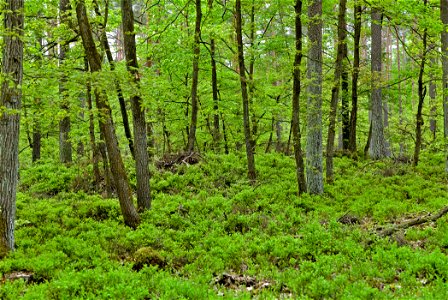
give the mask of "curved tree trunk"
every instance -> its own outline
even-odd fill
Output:
[[[23,8],[24,4],[24,0],[6,0],[3,13],[5,34],[3,36],[3,43],[4,41],[1,76],[11,80],[4,80],[1,86],[0,106],[5,108],[0,115],[0,229],[0,257],[4,257],[8,252],[14,249],[14,226],[16,207],[16,192],[18,177],[18,151],[20,120],[20,116],[21,100],[22,96],[20,87],[22,82],[23,72],[23,43],[22,39],[24,24]]]
[[[307,67],[307,77],[309,81],[308,89],[307,110],[307,133],[306,156],[306,171],[307,189],[310,194],[323,194],[323,189],[322,136],[322,0],[311,0],[308,9],[309,26],[308,27],[309,44]]]
[[[111,109],[106,94],[99,86],[95,86],[94,91],[97,108],[99,112],[100,122],[100,129],[104,135],[109,161],[111,166],[112,174],[120,202],[120,206],[124,219],[126,225],[135,228],[139,225],[140,219],[132,201],[132,195],[128,179],[122,159],[114,126],[112,119]],[[77,19],[86,55],[89,62],[91,72],[94,77],[101,69],[101,60],[96,48],[93,38],[90,24],[87,15],[84,0],[78,0],[76,7]]]

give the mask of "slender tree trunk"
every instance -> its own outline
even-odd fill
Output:
[[[371,105],[372,131],[370,147],[370,155],[372,159],[383,159],[386,155],[386,144],[384,136],[384,121],[383,116],[382,93],[382,78],[381,74],[382,70],[382,14],[379,8],[372,7],[372,15],[371,32],[372,36],[371,65],[371,69],[372,73],[371,78]]]
[[[23,35],[24,21],[23,10],[24,4],[24,0],[5,0],[3,10],[3,53],[1,74],[3,78],[7,78],[11,80],[3,80],[1,85],[0,104],[3,109],[0,115],[0,257],[4,257],[8,252],[14,250],[14,226],[16,210],[16,193],[18,177],[18,152],[20,121],[20,114],[22,95],[21,88],[23,73],[23,43],[22,39]]]
[[[433,70],[432,69],[430,76],[429,88],[430,106],[430,111],[429,128],[431,132],[433,141],[436,139],[437,122],[436,119],[437,114],[436,97],[437,96],[436,89],[436,80],[435,75]],[[434,55],[431,59],[431,65],[433,66],[437,66],[437,60],[435,56]],[[432,44],[429,49],[434,49],[436,45]]]
[[[425,68],[427,52],[427,29],[425,28],[423,33],[422,42],[422,51],[420,67],[418,81],[418,98],[419,98],[417,111],[416,118],[416,135],[414,153],[413,165],[417,167],[419,160],[419,156],[421,148],[422,140],[422,128],[424,123],[422,113],[423,105],[426,92],[426,87],[424,86],[423,79]],[[424,5],[427,6],[427,0],[424,0]]]
[[[193,52],[193,69],[192,76],[191,99],[192,104],[191,117],[191,121],[189,129],[187,151],[189,152],[193,152],[196,139],[197,118],[198,114],[198,88],[199,66],[200,46],[201,24],[202,15],[201,6],[201,0],[195,0],[196,7],[196,11],[195,30]]]
[[[60,67],[62,71],[62,77],[59,84],[59,91],[61,99],[61,108],[64,112],[63,118],[59,121],[59,151],[60,161],[67,164],[72,162],[72,145],[70,139],[71,122],[70,117],[70,112],[67,93],[66,88],[66,78],[64,68],[64,64],[65,58],[69,48],[67,43],[64,41],[60,44],[59,61]],[[60,0],[59,4],[60,16],[61,23],[67,23],[67,15],[69,11],[70,7],[69,0]]]
[[[331,93],[331,97],[328,134],[326,149],[326,179],[327,183],[333,183],[333,160],[334,150],[335,130],[337,110],[342,71],[344,55],[346,51],[343,50],[346,46],[345,40],[346,38],[346,23],[345,19],[346,9],[346,0],[340,0],[339,4],[338,25],[338,31],[337,54],[335,65],[334,78],[333,85]]]
[[[251,118],[252,130],[252,151],[255,152],[256,146],[256,137],[258,133],[258,121],[256,116],[253,102],[254,98],[255,83],[254,79],[255,63],[255,56],[253,52],[254,48],[255,34],[255,0],[252,0],[251,4],[250,19],[250,32],[249,36],[250,42],[250,49],[252,50],[249,54],[248,86],[249,96],[249,106]]]
[[[224,143],[224,148],[226,156],[228,153],[229,155],[229,150],[227,134],[225,120],[222,113],[221,112],[222,128]]]
[[[295,7],[295,55],[293,69],[293,85],[292,108],[292,113],[291,132],[293,140],[295,163],[296,161],[296,173],[298,189],[298,193],[299,195],[306,192],[305,168],[301,143],[300,118],[300,104],[301,82],[301,63],[303,55],[302,50],[302,7],[302,0],[296,0]]]
[[[115,83],[115,87],[117,95],[119,101],[121,116],[122,116],[123,124],[124,129],[126,138],[128,142],[128,146],[132,156],[135,160],[135,155],[134,144],[130,128],[128,115],[126,107],[126,103],[123,94],[122,89],[118,80],[114,79]],[[104,32],[103,30],[101,39],[110,67],[111,71],[115,71],[115,64],[105,30]]]
[[[242,23],[241,4],[241,0],[236,0],[235,8],[236,26],[236,32],[237,38],[239,71],[241,87],[243,108],[243,117],[245,140],[247,161],[248,165],[248,177],[250,181],[254,183],[256,180],[256,175],[255,162],[253,148],[253,143],[251,130],[250,126],[249,105],[249,100],[247,88],[247,82],[244,58],[244,53],[242,35]]]
[[[313,0],[309,2],[308,12],[309,24],[308,28],[309,44],[307,67],[307,77],[309,81],[308,87],[307,112],[307,133],[306,156],[306,171],[307,191],[311,194],[323,194],[323,188],[322,143],[322,0]]]
[[[215,39],[213,36],[210,40],[210,53],[211,61],[210,59],[211,67],[212,92],[213,102],[213,147],[215,152],[219,153],[220,135],[219,112],[219,95],[217,77],[217,69],[215,57],[216,51],[216,44]],[[213,0],[208,0],[208,7],[210,11],[212,11],[213,5]]]
[[[95,132],[94,118],[91,88],[90,80],[87,80],[86,85],[86,90],[87,104],[89,115],[89,134],[90,146],[92,150],[92,162],[93,166],[94,184],[94,190],[99,192],[99,187],[101,180],[101,176],[99,168],[99,155],[100,157],[99,149],[96,143]],[[87,72],[89,71],[89,67],[87,59],[85,57],[85,71]]]
[[[151,204],[150,183],[149,160],[149,154],[147,148],[147,136],[145,114],[145,110],[142,104],[142,100],[139,94],[131,95],[131,104],[133,119],[133,123],[135,142],[135,162],[137,185],[137,197],[138,211],[141,212],[150,208]],[[137,88],[137,93],[139,93],[139,87],[140,80],[138,70],[139,69],[136,52],[136,48],[134,28],[134,16],[132,6],[132,0],[121,0],[122,23],[124,35],[124,47],[128,72],[132,75],[135,84]]]
[[[359,0],[355,0],[354,15],[354,58],[353,63],[352,86],[351,104],[350,123],[350,128],[349,143],[348,148],[352,155],[355,155],[357,151],[357,140],[356,136],[357,126],[358,100],[358,82],[360,62],[360,48],[361,24],[361,17],[362,9]]]
[[[397,51],[396,53],[397,57],[397,61],[398,81],[399,79],[398,88],[398,95],[399,113],[399,126],[401,129],[401,127],[403,123],[403,108],[402,97],[401,82],[400,78],[401,70],[401,58],[400,45],[399,32],[399,28],[397,28],[397,41],[396,45]],[[400,158],[403,154],[404,150],[404,145],[402,141],[400,141],[399,146],[399,152]]]
[[[96,101],[96,105],[100,116],[100,130],[103,132],[107,149],[113,177],[117,189],[117,193],[120,201],[120,205],[124,218],[125,224],[135,229],[141,221],[132,201],[132,195],[128,179],[122,159],[114,126],[112,119],[111,109],[106,95],[99,86],[95,86],[94,92]],[[97,76],[101,69],[101,60],[96,48],[86,11],[84,0],[79,0],[76,6],[76,10],[80,34],[82,38],[84,48],[90,67],[93,76]]]
[[[444,26],[441,34],[442,56],[442,63],[443,75],[442,79],[443,91],[443,102],[444,124],[444,137],[445,145],[446,163],[445,172],[448,173],[448,0],[441,0],[440,4],[440,8],[441,20]]]
[[[39,112],[34,112],[33,121],[33,127],[32,132],[33,130],[32,139],[32,162],[37,162],[41,157],[41,142],[42,136],[41,132],[40,117],[38,113]],[[38,111],[39,111],[40,107],[41,99],[39,98],[38,97],[35,101],[36,106]]]

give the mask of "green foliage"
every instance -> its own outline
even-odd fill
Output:
[[[58,180],[51,181],[50,173],[54,176],[71,175],[72,169],[46,163],[22,171],[22,192],[18,194],[16,232],[17,250],[0,262],[0,271],[4,277],[15,272],[31,272],[31,279],[4,280],[0,288],[0,297],[6,299],[92,298],[99,299],[116,299],[177,298],[196,299],[233,298],[246,299],[257,296],[268,299],[281,297],[304,298],[391,299],[445,298],[448,273],[446,259],[448,242],[446,217],[433,224],[426,224],[406,230],[400,243],[376,237],[373,227],[397,222],[420,215],[424,211],[435,211],[445,204],[443,196],[447,191],[441,177],[425,177],[439,167],[434,158],[423,155],[421,170],[390,161],[372,163],[341,158],[335,160],[336,184],[327,187],[326,194],[320,197],[304,195],[299,198],[295,195],[294,163],[291,158],[274,154],[257,156],[261,181],[254,187],[247,182],[242,156],[234,154],[228,156],[206,155],[200,164],[177,168],[177,173],[158,171],[153,177],[154,196],[152,209],[142,215],[142,223],[136,231],[124,226],[118,202],[82,192],[72,192]],[[249,290],[247,285],[234,286],[215,284],[217,276],[226,273],[235,273],[271,283],[266,288]],[[337,220],[348,211],[360,220],[359,224],[344,225]],[[51,198],[37,199],[35,194],[59,191]],[[44,188],[38,186],[43,180],[49,180]]]

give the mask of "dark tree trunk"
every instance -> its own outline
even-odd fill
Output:
[[[236,0],[235,9],[236,26],[236,30],[238,50],[238,55],[239,71],[241,87],[242,96],[243,112],[243,117],[245,140],[247,161],[248,165],[248,177],[253,184],[256,180],[256,176],[255,161],[254,156],[252,135],[250,126],[249,105],[249,100],[247,88],[247,80],[245,72],[244,51],[243,47],[242,32],[242,23],[241,4],[241,0]]]
[[[220,136],[219,113],[219,95],[217,79],[217,69],[215,57],[216,51],[216,44],[215,39],[213,36],[210,41],[211,70],[212,87],[213,107],[214,114],[213,117],[213,145],[215,152],[219,152],[219,146],[221,137]],[[210,11],[212,11],[213,5],[213,0],[208,0],[208,7]]]
[[[423,33],[422,42],[422,51],[420,67],[418,81],[418,98],[419,98],[417,111],[416,118],[416,135],[414,152],[413,165],[417,167],[419,160],[419,156],[421,148],[422,140],[422,128],[424,123],[422,113],[423,105],[426,92],[426,88],[423,82],[423,78],[425,70],[426,59],[427,49],[427,29],[425,28]],[[424,0],[425,7],[427,4],[427,0]]]
[[[430,105],[430,111],[429,128],[431,132],[433,141],[436,139],[437,123],[436,119],[437,115],[436,96],[437,96],[436,89],[436,80],[434,72],[432,71],[430,75],[429,89]],[[437,66],[437,60],[435,57],[431,58],[431,63],[433,66]],[[434,49],[436,45],[432,44],[429,49]]]
[[[308,86],[307,113],[307,132],[306,155],[306,171],[307,191],[311,194],[322,194],[323,190],[322,137],[322,0],[313,0],[309,2],[308,13],[309,23],[308,28],[309,44],[307,67],[307,77],[309,82]]]
[[[335,63],[334,79],[331,94],[331,98],[329,120],[329,124],[326,149],[326,180],[329,184],[333,182],[333,160],[334,150],[335,130],[337,109],[339,97],[339,93],[343,64],[344,54],[347,52],[343,49],[346,48],[346,22],[345,18],[346,10],[346,0],[340,0],[339,4],[338,25],[337,57]]]
[[[354,58],[353,63],[352,86],[352,93],[351,97],[352,105],[350,116],[350,131],[348,148],[352,155],[355,155],[357,151],[357,143],[356,139],[357,123],[358,99],[358,83],[360,60],[360,47],[361,25],[361,14],[362,10],[359,4],[359,0],[355,0],[354,15]]]
[[[229,150],[227,134],[225,122],[224,118],[222,113],[221,112],[222,127],[224,143],[224,146],[225,154],[229,154]]]
[[[106,145],[110,164],[116,187],[121,209],[124,219],[126,225],[135,228],[139,225],[140,219],[132,201],[132,195],[128,179],[122,159],[114,126],[112,119],[111,109],[105,92],[101,90],[99,86],[95,86],[94,92],[96,101],[96,105],[99,112],[100,121],[100,129],[104,135]],[[82,38],[83,44],[87,58],[89,62],[91,73],[101,72],[101,60],[96,48],[93,38],[90,24],[87,15],[84,0],[79,0],[76,6],[76,10],[80,34]]]
[[[306,192],[305,168],[301,143],[300,118],[300,104],[301,82],[301,72],[300,68],[303,55],[302,50],[302,15],[302,0],[296,0],[295,7],[295,56],[293,68],[293,85],[292,108],[292,113],[291,132],[293,140],[295,163],[296,161],[296,172],[298,188],[298,193],[299,195]]]
[[[94,181],[94,190],[99,192],[99,188],[101,180],[101,176],[99,168],[99,155],[100,157],[99,149],[96,143],[95,132],[94,118],[92,98],[91,87],[89,79],[86,83],[86,90],[87,104],[89,115],[89,134],[90,146],[92,150],[92,158]],[[85,71],[87,72],[89,71],[89,67],[87,59],[85,57]]]
[[[133,119],[133,123],[135,142],[135,162],[137,185],[137,197],[138,211],[141,212],[150,209],[151,204],[150,183],[149,160],[149,156],[147,148],[147,136],[145,114],[145,110],[142,104],[142,100],[139,94],[131,95],[131,104]],[[128,72],[132,75],[135,84],[138,91],[140,80],[138,70],[139,69],[136,52],[136,48],[134,28],[134,16],[132,6],[132,0],[121,0],[122,19],[124,36],[124,47]]]
[[[60,81],[59,87],[59,91],[61,99],[61,103],[60,107],[64,112],[63,117],[59,123],[59,154],[61,162],[67,164],[72,162],[72,145],[70,139],[70,131],[71,127],[70,112],[67,93],[65,85],[66,85],[66,78],[64,69],[64,61],[69,48],[67,43],[64,40],[60,45],[59,59],[62,70],[62,77]],[[59,5],[61,23],[63,24],[67,22],[67,15],[69,11],[70,7],[69,0],[60,0]]]
[[[253,103],[254,97],[255,84],[254,80],[255,62],[255,57],[253,52],[254,51],[250,51],[250,55],[248,75],[249,79],[248,81],[249,101],[249,107],[250,111],[252,128],[252,151],[255,152],[256,146],[256,137],[258,133],[258,121],[255,112]],[[250,46],[251,50],[255,49],[254,48],[255,34],[255,0],[252,0],[251,6],[250,19],[250,33],[249,37],[250,41]]]
[[[132,156],[135,160],[135,155],[134,144],[130,128],[128,115],[126,107],[126,103],[123,94],[122,89],[117,79],[115,79],[115,87],[117,95],[119,101],[121,116],[122,116],[123,124],[124,129],[126,138],[128,142],[128,146]],[[115,64],[107,37],[104,30],[101,37],[102,42],[110,67],[111,71],[115,71]]]
[[[198,114],[198,97],[197,93],[198,89],[199,67],[200,46],[201,24],[202,15],[201,6],[201,0],[196,0],[196,11],[195,30],[193,52],[193,69],[192,76],[191,99],[192,106],[191,115],[191,121],[189,129],[187,151],[189,152],[193,152],[196,139],[197,118]]]
[[[448,111],[448,0],[441,0],[440,4],[440,8],[441,20],[444,26],[441,34],[442,56],[442,65],[443,75],[442,79],[443,93],[443,102],[444,124],[444,133],[445,147],[446,161],[445,172],[448,173]]]
[[[34,112],[33,121],[33,127],[32,132],[33,130],[32,139],[32,161],[33,163],[38,161],[41,157],[41,142],[42,136],[41,132],[40,119],[39,113],[41,100],[42,99],[38,98],[35,100],[36,110],[38,110]]]
[[[372,73],[371,80],[371,108],[372,132],[370,144],[370,155],[372,159],[381,159],[385,157],[387,152],[384,134],[384,127],[381,80],[382,66],[382,13],[378,7],[372,7],[371,16],[372,14],[371,33],[372,37],[371,62],[371,69]]]
[[[22,96],[20,87],[22,83],[23,71],[23,43],[22,38],[23,34],[24,22],[23,10],[24,4],[24,0],[5,0],[3,8],[3,16],[4,32],[8,33],[3,35],[3,53],[1,74],[3,78],[8,78],[11,80],[3,80],[1,85],[0,106],[4,109],[0,115],[0,145],[1,149],[0,154],[0,257],[4,257],[8,252],[14,250],[14,226],[16,210],[16,193],[18,177],[18,152],[20,121],[20,113]]]

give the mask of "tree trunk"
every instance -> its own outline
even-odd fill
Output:
[[[123,124],[124,129],[126,138],[128,142],[128,146],[132,156],[135,160],[135,153],[134,144],[130,128],[128,115],[126,107],[126,103],[123,94],[122,89],[118,80],[114,79],[115,83],[115,87],[117,95],[119,101],[121,116],[122,116]],[[115,71],[115,64],[107,37],[105,31],[103,31],[101,36],[102,44],[104,48],[110,67],[111,71]]]
[[[38,161],[41,157],[41,140],[42,136],[41,132],[40,119],[39,113],[41,100],[40,98],[36,98],[35,101],[37,111],[34,112],[33,121],[33,127],[32,132],[33,130],[32,139],[32,161],[33,163]]]
[[[193,152],[196,139],[197,118],[198,114],[198,97],[197,92],[198,88],[199,66],[200,46],[201,24],[202,15],[201,6],[201,0],[196,0],[196,9],[195,32],[194,36],[193,57],[193,69],[192,76],[191,99],[192,104],[191,117],[191,121],[189,129],[188,137],[188,141],[187,152]]]
[[[355,0],[354,15],[354,58],[353,63],[352,86],[352,93],[351,98],[352,104],[350,116],[350,128],[349,143],[348,148],[352,155],[356,155],[357,149],[357,142],[356,138],[357,124],[358,102],[358,82],[360,62],[360,47],[361,25],[361,17],[362,9],[359,3],[359,0]]]
[[[236,29],[238,52],[239,73],[240,77],[241,90],[242,94],[243,114],[244,131],[245,137],[246,152],[248,167],[248,177],[253,184],[256,180],[255,162],[253,148],[253,143],[251,130],[250,126],[249,105],[249,100],[247,88],[247,80],[245,72],[244,53],[242,35],[242,25],[241,4],[241,0],[236,0],[235,9],[236,25]]]
[[[137,185],[137,197],[138,211],[141,212],[150,208],[151,204],[150,183],[149,160],[149,154],[147,148],[147,135],[145,115],[145,110],[142,104],[142,100],[139,94],[131,95],[131,104],[133,119],[133,123],[135,142],[135,162]],[[136,52],[136,48],[134,28],[134,18],[132,6],[132,0],[121,0],[122,19],[124,36],[124,47],[128,72],[132,75],[135,84],[137,88],[137,93],[139,93],[139,87],[140,80],[138,70],[139,69]]]
[[[218,94],[217,75],[217,70],[215,58],[215,40],[213,37],[210,42],[211,44],[210,48],[211,52],[211,56],[212,78],[212,89],[213,101],[214,105],[213,108],[214,112],[213,119],[213,130],[214,148],[216,152],[219,152],[220,135],[219,114],[219,104],[218,106],[219,100]]]
[[[22,96],[21,92],[21,88],[23,73],[23,43],[22,38],[23,34],[24,22],[23,10],[24,4],[24,0],[6,0],[4,4],[3,19],[4,26],[3,39],[3,53],[1,74],[3,78],[7,78],[11,80],[3,80],[1,86],[0,105],[3,109],[0,115],[0,257],[4,257],[8,252],[14,250],[14,225],[16,209],[16,193],[18,177],[18,152],[20,121],[20,113]]]
[[[334,150],[335,130],[337,110],[342,71],[342,66],[345,52],[344,49],[346,46],[345,42],[346,36],[346,23],[345,19],[346,9],[346,0],[340,0],[339,4],[338,25],[337,57],[335,63],[334,79],[331,94],[331,98],[329,120],[329,124],[326,149],[326,179],[327,183],[333,183],[333,160]]]
[[[59,65],[63,74],[59,84],[59,92],[61,99],[61,103],[60,107],[64,112],[63,118],[59,121],[59,150],[60,162],[67,164],[72,162],[72,145],[70,139],[70,131],[71,127],[70,112],[67,93],[65,85],[66,85],[66,78],[64,69],[64,61],[66,56],[66,52],[68,52],[69,46],[64,40],[60,45],[59,60]],[[67,15],[69,11],[70,7],[69,0],[60,0],[59,5],[60,15],[60,19],[62,24],[66,23],[67,19]]]
[[[441,20],[444,26],[441,34],[442,56],[442,63],[443,75],[442,79],[443,93],[443,102],[444,124],[444,135],[445,147],[446,161],[445,172],[448,173],[448,111],[448,29],[448,0],[441,0],[440,4],[441,10]]]
[[[89,79],[86,83],[86,90],[87,104],[89,115],[89,136],[90,144],[92,151],[92,162],[93,166],[94,184],[94,190],[98,192],[101,180],[101,176],[99,168],[99,155],[100,157],[99,149],[96,143],[95,132],[94,118],[92,98],[91,89],[91,84]],[[89,67],[87,59],[85,57],[85,72],[89,72]]]
[[[416,135],[414,153],[413,165],[417,167],[419,160],[419,156],[421,148],[422,140],[422,128],[424,123],[422,113],[423,105],[426,92],[426,88],[423,82],[423,77],[425,70],[426,59],[427,49],[427,29],[425,28],[423,33],[422,42],[422,51],[420,67],[418,81],[418,98],[419,98],[417,111],[416,118]],[[427,6],[427,0],[424,0],[424,5]]]
[[[381,74],[382,68],[382,14],[379,8],[373,7],[372,8],[371,16],[372,14],[371,33],[372,37],[371,62],[371,108],[372,132],[370,146],[370,157],[375,160],[384,158],[386,155],[386,145],[384,135],[384,124],[382,98],[382,78]]]
[[[436,80],[435,75],[433,70],[432,69],[430,76],[429,88],[430,106],[430,111],[429,128],[431,132],[433,141],[436,139],[437,123],[436,119],[437,115],[436,96],[437,96],[436,89]],[[437,66],[437,60],[434,56],[431,59],[431,65],[433,66]],[[435,45],[433,43],[430,47],[430,49],[435,49]]]
[[[293,69],[293,85],[292,108],[292,112],[291,133],[293,138],[294,154],[296,165],[296,173],[298,189],[298,193],[299,195],[306,192],[305,168],[301,143],[300,118],[300,109],[301,77],[301,63],[303,55],[302,50],[302,0],[296,0],[295,7],[295,55]]]
[[[308,10],[309,25],[308,27],[309,45],[307,65],[307,77],[309,81],[308,87],[307,112],[307,133],[306,156],[306,171],[307,191],[311,194],[323,194],[323,188],[322,143],[322,0],[312,0],[309,5]]]
[[[124,165],[122,160],[117,138],[112,118],[111,109],[106,94],[99,86],[95,86],[94,91],[96,101],[96,105],[99,112],[100,121],[100,130],[103,132],[108,153],[109,160],[117,191],[120,202],[121,209],[124,219],[126,225],[135,228],[139,225],[140,219],[132,201],[132,195]],[[84,0],[78,0],[76,7],[76,11],[80,33],[87,58],[88,59],[92,76],[96,76],[101,70],[101,60],[96,48],[93,38],[85,7]]]

